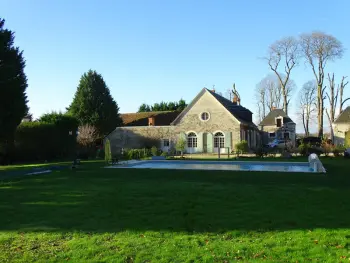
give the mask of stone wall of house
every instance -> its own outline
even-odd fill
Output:
[[[199,134],[208,133],[214,136],[216,132],[221,132],[226,135],[230,134],[230,143],[226,144],[232,150],[235,144],[241,140],[240,135],[240,124],[211,94],[207,92],[193,105],[178,123],[175,123],[176,127],[175,129],[176,133],[184,132],[185,133],[194,132],[198,135]],[[201,118],[201,114],[204,112],[209,113],[209,119],[204,122]]]
[[[170,148],[174,147],[175,143],[181,136],[185,138],[187,134],[191,132],[195,133],[197,137],[197,148],[186,148],[186,152],[194,153],[206,151],[209,152],[214,152],[214,135],[218,132],[224,133],[225,139],[225,149],[229,148],[229,152],[233,150],[236,143],[241,141],[243,127],[240,122],[235,119],[209,92],[205,92],[191,108],[184,112],[184,116],[174,123],[174,125],[166,126],[122,127],[118,128],[107,137],[110,139],[112,152],[116,153],[120,152],[122,148],[139,148],[156,146],[161,149],[163,139],[170,139]],[[203,112],[209,113],[209,119],[204,121],[200,118]],[[254,127],[244,127],[244,130],[251,129],[253,131]],[[256,142],[255,138],[256,134],[252,132],[250,136],[254,136],[254,143]],[[205,145],[204,141],[207,141],[207,148]],[[226,150],[221,150],[221,152],[226,152]]]
[[[345,142],[345,133],[348,131],[350,131],[350,123],[348,124],[334,124],[333,127],[334,139],[334,143],[338,145],[346,143]]]
[[[285,132],[289,132],[290,140],[294,143],[295,143],[296,137],[296,125],[293,123],[287,123],[280,127],[275,126],[277,125],[265,126],[261,127],[261,131],[263,132],[263,143],[265,144],[270,142],[274,140],[275,139],[283,139],[283,133]],[[269,137],[269,133],[273,133],[274,132],[276,134],[274,138]]]

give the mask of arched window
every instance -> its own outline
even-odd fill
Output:
[[[214,148],[224,148],[225,142],[225,138],[223,133],[222,132],[218,132],[214,134]]]
[[[197,135],[195,133],[191,132],[187,135],[187,147],[190,148],[196,148],[197,146]]]

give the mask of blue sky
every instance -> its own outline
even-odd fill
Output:
[[[307,0],[299,1],[217,1],[195,0],[127,0],[120,1],[74,0],[63,0],[57,1],[37,0],[25,1],[1,0],[1,11],[0,16],[6,19],[6,27],[16,32],[16,44],[23,50],[27,63],[28,91],[30,111],[37,117],[52,110],[64,110],[71,102],[81,75],[92,68],[102,74],[122,112],[135,112],[140,104],[183,99],[190,101],[205,86],[210,88],[215,85],[216,90],[224,92],[235,82],[242,99],[242,105],[249,108],[255,113],[254,89],[257,83],[270,72],[265,62],[259,58],[264,56],[269,45],[281,37],[319,30],[332,34],[340,40],[347,49],[350,47],[350,36],[347,29],[350,0],[322,1]],[[327,72],[335,72],[338,81],[343,75],[350,75],[350,51],[346,51],[343,59],[328,65]],[[292,72],[292,78],[300,89],[304,82],[314,79],[311,70],[302,62],[298,68]],[[292,100],[291,116],[295,111],[297,91]],[[345,95],[350,95],[350,87]]]

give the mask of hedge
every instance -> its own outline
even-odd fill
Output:
[[[25,122],[19,125],[15,134],[15,138],[14,151],[12,155],[13,160],[22,162],[25,161],[40,161],[58,159],[66,159],[74,157],[76,149],[76,132],[78,124],[75,118],[68,116],[61,116],[61,118],[57,119],[52,123],[35,121],[37,122]]]

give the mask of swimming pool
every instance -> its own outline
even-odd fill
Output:
[[[171,169],[194,170],[220,170],[243,171],[264,171],[287,172],[305,172],[309,173],[315,172],[314,168],[310,167],[309,162],[270,162],[248,161],[210,161],[188,160],[184,161],[178,160],[147,160],[145,161],[138,161],[128,162],[117,165],[111,166],[106,167],[109,168],[124,168],[147,169]]]

